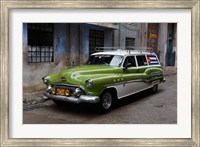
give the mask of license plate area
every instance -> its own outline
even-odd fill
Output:
[[[59,95],[65,96],[63,95],[65,95],[65,91],[68,89],[63,89],[57,88],[56,90],[56,94]],[[70,90],[69,93],[70,95]]]
[[[55,85],[57,86],[53,86],[52,90],[52,94],[54,94],[64,96],[68,96],[73,95],[74,91],[75,91],[75,87],[66,86],[58,85],[59,86]]]

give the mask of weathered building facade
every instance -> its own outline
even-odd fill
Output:
[[[175,23],[160,23],[156,25],[157,27],[157,31],[155,34],[154,42],[156,42],[156,45],[153,45],[154,50],[157,54],[163,67],[165,68],[169,67],[174,70],[176,70],[177,66],[177,30],[177,24]],[[151,37],[149,34],[149,38],[152,39]]]
[[[95,47],[108,47],[117,46],[123,49],[127,46],[140,46],[141,31],[141,24],[113,23],[56,23],[52,24],[48,23],[24,23],[23,26],[23,84],[24,92],[28,92],[40,90],[45,87],[41,79],[44,75],[51,73],[56,73],[68,66],[73,66],[80,65],[86,62],[90,54],[91,54],[95,51]]]

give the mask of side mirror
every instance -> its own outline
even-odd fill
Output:
[[[127,70],[128,68],[132,66],[132,64],[131,63],[127,63],[126,65],[125,63],[123,70]]]

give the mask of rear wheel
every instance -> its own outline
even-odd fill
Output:
[[[154,85],[153,86],[150,90],[151,90],[151,94],[152,92],[153,94],[157,92],[158,88],[158,84]]]
[[[98,108],[100,113],[105,113],[109,112],[112,108],[114,99],[113,95],[114,95],[111,91],[110,93],[107,89],[107,91],[103,92],[100,97],[100,102],[98,104]]]

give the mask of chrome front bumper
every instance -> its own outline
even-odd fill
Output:
[[[44,95],[49,98],[52,99],[63,101],[70,102],[78,104],[83,102],[90,103],[97,103],[101,100],[100,99],[98,96],[94,96],[82,95],[78,98],[72,96],[68,97],[59,95],[53,95],[47,92],[45,92]]]

